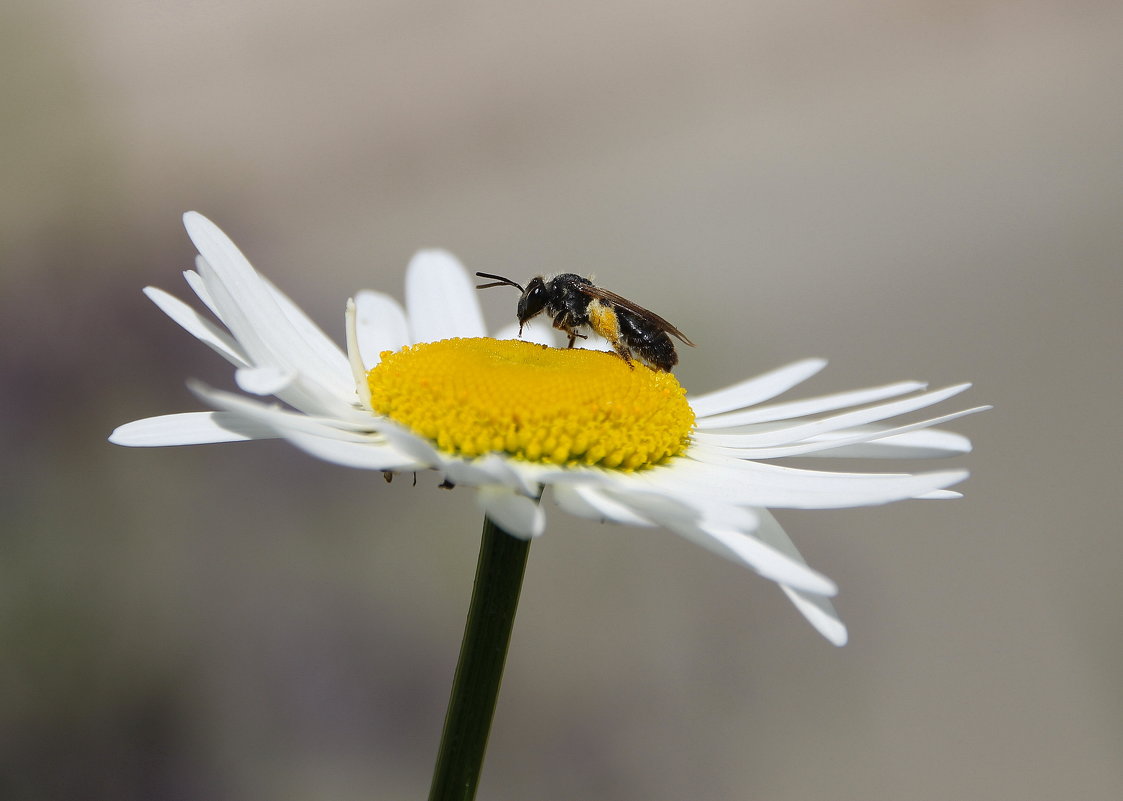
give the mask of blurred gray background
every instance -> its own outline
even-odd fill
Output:
[[[665,532],[584,524],[551,509],[548,533],[534,547],[480,797],[490,799],[1117,799],[1123,796],[1123,612],[1119,424],[1123,225],[1123,6],[1116,2],[977,0],[554,3],[540,6],[494,2],[15,2],[0,8],[0,340],[4,476],[0,569],[0,798],[181,800],[412,799],[425,797],[473,574],[480,522],[471,494],[334,467],[275,443],[132,451],[105,443],[112,427],[138,417],[197,408],[185,378],[231,386],[228,368],[141,297],[146,283],[187,295],[179,273],[195,255],[178,219],[186,208],[209,214],[340,342],[344,298],[363,286],[402,295],[404,265],[419,246],[450,247],[471,267],[514,276],[575,269],[668,316],[701,345],[683,354],[680,379],[698,393],[808,355],[833,361],[802,395],[912,378],[977,384],[964,403],[996,403],[997,410],[954,424],[976,440],[964,501],[779,515],[811,563],[838,581],[851,644],[835,650],[805,624],[772,585]],[[492,326],[512,319],[514,294],[483,298]]]

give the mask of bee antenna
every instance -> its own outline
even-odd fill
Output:
[[[476,272],[475,275],[483,278],[496,279],[493,281],[485,284],[477,285],[477,289],[489,288],[499,286],[510,285],[522,292],[524,291],[523,287],[519,284],[505,277],[497,275],[480,272]]]

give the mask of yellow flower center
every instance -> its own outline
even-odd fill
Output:
[[[459,338],[408,346],[397,352],[383,351],[380,363],[367,373],[373,410],[403,425],[445,451],[468,459],[497,451],[530,461],[567,465],[593,465],[630,471],[654,465],[683,451],[694,423],[694,415],[675,376],[635,363],[630,367],[616,354],[580,349],[558,349],[521,341],[484,338]]]

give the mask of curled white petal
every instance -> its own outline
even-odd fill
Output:
[[[372,409],[372,396],[367,374],[367,369],[360,354],[360,348],[357,327],[357,315],[355,299],[351,298],[347,301],[345,309],[345,318],[347,355],[355,385],[356,393],[363,409]]]
[[[528,497],[537,497],[542,489],[529,479],[508,460],[495,453],[478,458],[469,460],[451,459],[437,459],[443,462],[443,468],[446,478],[455,484],[474,486],[486,486],[490,484],[507,488]]]
[[[479,488],[477,495],[479,504],[487,516],[501,528],[513,536],[523,539],[531,539],[540,536],[545,528],[545,514],[537,501],[515,492],[506,487],[484,486]]]
[[[296,377],[292,372],[273,366],[241,368],[235,371],[235,380],[240,389],[248,393],[262,396],[275,395],[280,393],[291,384]]]
[[[561,482],[553,486],[553,495],[556,503],[569,513],[583,518],[639,526],[650,526],[654,525],[651,521],[637,513],[633,508],[622,502],[606,495],[596,487],[580,483]]]
[[[436,448],[427,441],[403,427],[385,420],[379,420],[378,425],[380,434],[400,451],[409,455],[412,459],[420,464],[435,467],[441,464],[443,460]]]

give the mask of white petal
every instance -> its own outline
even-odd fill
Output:
[[[387,441],[403,453],[408,455],[417,462],[442,471],[447,480],[457,485],[482,486],[490,484],[509,488],[523,495],[538,495],[541,487],[532,480],[534,470],[527,470],[501,454],[489,454],[476,459],[466,460],[441,451],[426,439],[415,434],[407,428],[385,419],[378,419],[373,425]]]
[[[791,588],[821,596],[831,596],[837,594],[837,585],[828,577],[808,567],[803,561],[784,554],[759,540],[753,535],[740,532],[710,529],[705,532],[736,552],[738,556],[763,576]]]
[[[255,365],[274,366],[308,377],[311,383],[303,389],[318,388],[310,397],[299,397],[299,406],[326,406],[326,397],[342,397],[354,392],[350,369],[342,352],[335,348],[333,357],[324,357],[332,350],[323,344],[328,339],[270,284],[257,273],[229,238],[210,221],[193,211],[184,215],[185,227],[203,258],[199,263],[200,273],[221,317]]]
[[[538,496],[541,491],[541,486],[527,479],[514,463],[502,455],[493,453],[477,459],[467,460],[438,456],[439,463],[447,480],[459,485],[478,486],[494,485],[505,487],[525,496]]]
[[[693,529],[685,527],[675,529],[677,533],[732,560],[746,564],[761,575],[774,581],[818,595],[833,595],[837,593],[837,585],[827,577],[808,567],[800,560],[795,560],[760,541],[751,534],[709,526],[701,526]]]
[[[711,429],[791,419],[874,402],[907,393],[925,389],[925,383],[914,381],[904,381],[880,387],[834,394],[820,397],[765,406],[708,417],[698,421],[698,429]]]
[[[822,595],[809,593],[781,584],[781,589],[815,629],[834,645],[841,646],[847,642],[848,637],[847,630],[830,601]],[[771,513],[763,509],[757,509],[760,521],[756,534],[762,540],[778,550],[800,561],[805,561],[792,541]]]
[[[199,253],[196,263],[204,291],[201,296],[209,299],[217,315],[246,349],[256,363],[276,363],[268,343],[268,335],[271,330],[278,329],[288,331],[290,327],[264,281],[230,239],[209,220],[193,211],[184,214],[184,224]]]
[[[933,500],[945,500],[962,498],[963,494],[959,492],[950,490],[935,490],[926,492],[913,496],[914,499]]]
[[[724,389],[687,398],[697,417],[704,417],[743,408],[763,402],[781,394],[796,385],[808,379],[826,366],[826,360],[813,358],[799,361],[747,380]]]
[[[557,340],[554,329],[550,326],[539,321],[532,321],[524,327],[520,337],[518,324],[514,323],[503,326],[495,335],[495,339],[506,340],[518,339],[537,344],[542,344],[552,347],[556,346]]]
[[[581,349],[591,350],[605,352],[613,352],[612,346],[606,339],[595,332],[589,331],[586,338],[576,340],[574,347]]]
[[[345,419],[353,413],[353,403],[358,402],[355,383],[351,380],[346,388],[338,387],[333,391],[318,383],[312,376],[300,372],[297,365],[308,363],[296,354],[297,348],[285,353],[273,350],[257,338],[257,330],[232,302],[222,286],[212,281],[216,296],[228,301],[226,317],[231,320],[232,325],[245,328],[249,333],[239,336],[239,343],[245,346],[250,355],[253,366],[274,369],[291,376],[290,380],[277,390],[277,397],[292,406],[310,415],[321,415]],[[271,331],[271,339],[276,343],[278,331]],[[254,341],[253,346],[247,345],[247,341]],[[295,340],[290,339],[290,343],[295,344]]]
[[[782,584],[780,587],[799,612],[807,619],[809,623],[833,645],[841,647],[848,643],[848,632],[829,599],[823,596],[804,592]]]
[[[610,519],[597,508],[585,500],[583,496],[576,491],[575,485],[569,484],[559,484],[551,487],[551,493],[555,503],[564,511],[573,516],[591,520],[604,521]]]
[[[828,578],[810,568],[800,558],[793,558],[756,539],[752,533],[758,525],[756,510],[741,508],[719,501],[664,494],[638,490],[626,480],[615,487],[610,485],[602,489],[603,493],[629,506],[639,515],[723,557],[748,566],[763,576],[813,593],[834,595],[838,587]]]
[[[989,410],[991,406],[980,406],[905,425],[888,428],[873,429],[865,427],[840,431],[840,438],[832,440],[822,438],[818,435],[807,441],[763,447],[755,445],[763,437],[759,435],[739,434],[716,434],[708,432],[696,432],[695,439],[701,446],[719,446],[743,459],[771,459],[784,457],[817,455],[821,452],[852,445],[863,444],[873,440],[923,429],[979,412]]]
[[[506,487],[524,495],[537,495],[541,488],[528,480],[512,461],[499,454],[489,454],[473,460],[465,460],[438,450],[431,442],[415,434],[407,428],[385,419],[379,419],[373,425],[389,443],[418,463],[441,470],[447,480],[454,484],[474,486],[494,485]]]
[[[369,441],[357,442],[315,435],[292,429],[287,429],[281,432],[284,438],[300,449],[317,458],[343,466],[352,468],[399,472],[420,470],[426,467],[413,461],[392,446]]]
[[[237,367],[247,366],[248,360],[242,349],[232,337],[185,303],[166,292],[154,287],[146,287],[143,291],[146,296],[174,321],[202,342],[217,352]]]
[[[281,310],[303,342],[317,357],[327,375],[346,386],[350,383],[344,378],[351,376],[345,354],[333,340],[325,334],[323,330],[311,320],[303,310],[265,276],[259,276],[270,291]]]
[[[412,341],[416,343],[436,341],[454,337],[481,337],[486,335],[483,319],[475,289],[465,269],[453,255],[444,250],[424,250],[417,253],[410,262],[406,278],[406,301]]]
[[[399,303],[388,295],[363,289],[355,295],[357,336],[362,362],[368,370],[378,364],[383,351],[396,351],[411,343],[408,326],[404,311]]]
[[[543,483],[538,481],[536,477],[541,471],[542,465],[511,459],[507,455],[499,453],[492,453],[471,463],[475,466],[486,469],[496,476],[497,481],[528,497],[541,497]]]
[[[238,414],[229,412],[201,411],[158,416],[130,422],[115,429],[108,440],[115,444],[134,447],[156,447],[230,442],[272,438],[278,436],[272,428]]]
[[[553,484],[552,491],[555,502],[565,511],[578,517],[621,524],[641,526],[651,526],[656,525],[638,514],[627,505],[605,495],[594,488],[584,484],[574,482]]]
[[[329,393],[320,385],[315,383],[302,374],[297,374],[285,387],[277,392],[276,397],[291,406],[310,416],[318,416],[338,420],[353,420],[363,416],[369,417],[370,411],[359,411],[355,406],[361,403],[357,390],[357,386],[353,383],[347,395]]]
[[[704,455],[705,463],[680,458],[666,467],[657,467],[625,479],[671,495],[692,496],[742,506],[781,508],[844,508],[882,504],[910,498],[955,484],[967,477],[967,470],[954,470],[915,474],[879,474],[820,472],[742,460],[718,461]]]
[[[318,358],[334,382],[342,372],[344,355],[337,346],[293,301],[265,276],[259,273],[241,256],[242,263],[253,272],[256,279],[272,297],[282,313],[302,340]],[[221,310],[201,274],[216,274],[214,268],[201,254],[196,257],[198,272],[185,270],[184,275],[188,283],[208,308],[225,323]],[[203,218],[208,225],[214,225]]]
[[[957,433],[935,429],[926,429],[878,438],[867,442],[842,446],[806,454],[816,457],[869,458],[934,458],[965,454],[971,452],[971,444],[968,438]],[[833,432],[810,438],[815,442],[828,442],[842,440],[855,428],[842,432]],[[878,429],[871,427],[863,430],[876,434]]]
[[[264,367],[249,367],[238,369],[235,373],[235,380],[240,389],[248,393],[262,396],[275,395],[280,393],[293,382],[296,377],[292,372],[278,367],[268,366]]]
[[[541,535],[545,527],[545,515],[538,502],[504,487],[485,486],[478,489],[477,501],[488,517],[502,529],[511,535],[523,539],[531,539]]]
[[[758,524],[758,518],[753,510],[698,496],[676,496],[665,493],[653,492],[647,488],[640,489],[626,481],[615,480],[600,488],[601,493],[617,499],[634,510],[635,514],[678,533],[683,528],[692,530],[701,525],[752,532]]]
[[[265,404],[240,395],[215,389],[197,381],[188,381],[188,388],[202,400],[222,410],[236,413],[274,428],[282,437],[288,431],[301,431],[318,436],[365,443],[383,435],[369,433],[375,420],[368,416],[364,421],[366,426],[362,426],[351,420],[332,418],[321,418],[283,408],[276,404]]]
[[[847,412],[811,422],[756,433],[734,434],[715,434],[707,436],[716,444],[727,444],[754,448],[787,445],[799,442],[820,434],[883,420],[936,404],[966,390],[971,385],[965,383],[905,399],[882,404],[868,408]]]
[[[183,270],[183,276],[196,295],[219,320],[225,323],[200,273],[204,271],[211,271],[210,267],[201,255],[196,255],[195,262],[198,270]]]
[[[380,420],[377,425],[380,434],[392,445],[400,451],[419,463],[431,467],[441,465],[445,458],[426,440],[418,436],[403,426],[398,425],[387,420]]]

